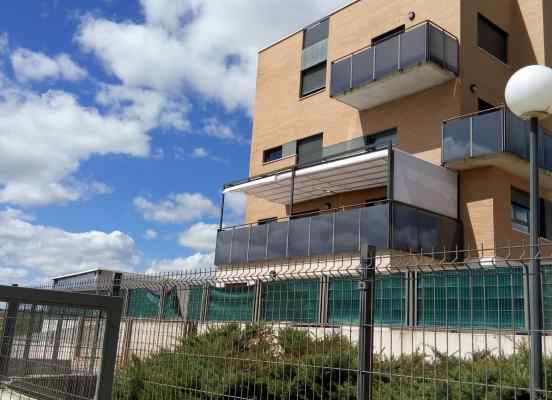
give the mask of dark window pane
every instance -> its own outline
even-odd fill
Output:
[[[398,71],[398,48],[399,40],[397,36],[380,43],[374,47],[375,51],[375,78],[380,79],[393,72]]]
[[[283,152],[282,146],[279,146],[274,148],[270,149],[264,151],[263,156],[263,160],[264,162],[268,162],[278,160],[282,158]]]
[[[322,155],[322,136],[321,134],[302,139],[297,142],[297,164],[304,164],[317,161],[321,159]]]
[[[543,131],[541,144],[541,148],[543,152],[542,167],[548,171],[552,171],[552,136],[545,131]]]
[[[445,33],[445,59],[448,69],[457,74],[459,73],[459,45],[457,39]]]
[[[395,127],[391,129],[378,133],[367,135],[366,138],[366,143],[371,146],[377,149],[381,149],[386,148],[389,144],[393,145],[397,144],[397,131]]]
[[[331,96],[335,96],[346,92],[351,89],[351,58],[347,58],[332,64],[331,87]]]
[[[325,19],[314,25],[305,29],[304,34],[303,49],[307,48],[319,42],[328,38],[329,30],[329,19]]]
[[[418,234],[418,215],[417,210],[411,207],[395,203],[393,206],[394,218],[393,248],[397,250],[410,251],[418,252],[420,248]]]
[[[335,213],[334,241],[334,252],[338,253],[355,252],[359,250],[359,231],[360,209],[351,209]]]
[[[528,134],[529,130],[528,123],[509,111],[506,111],[506,151],[510,152],[526,160],[529,158],[529,138]]]
[[[445,162],[462,159],[470,156],[470,118],[462,118],[460,119],[448,121],[444,124],[443,139],[443,158]]]
[[[215,256],[215,265],[221,265],[230,263],[230,249],[232,238],[232,233],[231,229],[226,231],[219,231],[217,234],[217,238]]]
[[[374,246],[378,249],[384,249],[388,248],[388,235],[389,231],[388,216],[388,204],[382,204],[367,207],[361,209],[360,228],[360,245],[366,244]]]
[[[353,69],[352,74],[352,87],[357,88],[368,82],[373,81],[374,77],[374,49],[370,47],[352,56]]]
[[[372,41],[372,45],[375,45],[382,42],[394,37],[395,37],[405,32],[405,25],[402,25],[396,28],[395,28],[373,38]]]
[[[326,83],[326,62],[322,63],[301,72],[301,95],[304,96],[324,88]]]
[[[424,253],[438,252],[443,250],[440,246],[441,242],[440,231],[440,217],[434,214],[419,210],[417,212],[418,216],[419,230],[419,242],[421,250]]]
[[[288,257],[304,257],[308,256],[308,247],[309,225],[310,218],[307,217],[303,218],[294,219],[290,220],[290,227],[288,249]]]
[[[489,110],[494,108],[495,106],[488,102],[480,98],[478,100],[478,110],[480,111],[484,111]]]
[[[248,261],[258,261],[266,259],[266,249],[267,239],[268,225],[266,224],[251,227],[249,246],[249,250]]]
[[[247,254],[249,235],[249,227],[233,229],[234,234],[232,238],[231,259],[231,263],[242,263],[247,262]]]
[[[444,65],[445,59],[445,36],[444,32],[434,26],[429,25],[429,50],[430,60],[440,65]]]
[[[424,24],[405,33],[401,37],[401,53],[400,51],[401,68],[406,69],[411,66],[426,60],[426,25]]]
[[[311,256],[331,254],[332,250],[333,228],[333,213],[327,213],[311,217],[310,236],[310,254]]]
[[[269,223],[268,226],[269,231],[268,236],[268,251],[267,258],[270,260],[285,258],[286,256],[287,241],[288,225],[288,221],[283,222],[277,222]]]
[[[508,34],[496,25],[481,15],[478,15],[478,46],[496,57],[503,62],[508,62]]]
[[[473,157],[488,154],[496,153],[500,151],[503,129],[502,130],[503,118],[503,110],[498,110],[493,112],[483,113],[472,117],[473,130],[472,137],[473,138],[472,153]]]

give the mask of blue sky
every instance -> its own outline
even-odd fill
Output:
[[[156,272],[211,266],[221,186],[227,182],[247,176],[254,98],[257,49],[321,17],[347,1],[315,0],[283,0],[276,10],[272,1],[218,0],[13,0],[0,3],[0,282],[37,282],[48,277],[94,267]],[[237,223],[243,218],[244,198],[229,198],[228,223]]]

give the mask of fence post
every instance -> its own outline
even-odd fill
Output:
[[[7,311],[4,323],[1,346],[0,349],[0,376],[6,376],[8,372],[8,369],[10,361],[13,342],[15,331],[16,322],[19,304],[15,302],[10,302],[8,305]]]
[[[359,372],[357,388],[358,400],[370,400],[372,397],[372,375],[373,353],[373,291],[375,280],[375,247],[365,244],[361,244],[360,274],[360,279],[359,286],[360,294],[359,298],[360,304],[359,349],[358,360]]]

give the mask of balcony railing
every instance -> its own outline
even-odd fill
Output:
[[[454,75],[458,75],[459,69],[459,49],[458,40],[453,35],[431,22],[426,21],[411,28],[402,33],[338,60],[332,63],[331,84],[331,97],[338,97],[356,89],[380,80],[397,72],[405,71],[415,66],[427,63],[432,63]]]
[[[504,107],[497,108],[449,120],[443,123],[442,154],[443,163],[451,163],[467,159],[501,153],[511,153],[525,160],[529,160],[529,122],[521,119]],[[552,171],[552,134],[541,127],[539,134],[539,164],[541,168]]]
[[[218,232],[215,259],[215,265],[240,264],[317,256],[325,256],[358,252],[361,245],[366,243],[375,246],[379,249],[391,249],[427,253],[432,251],[455,250],[461,241],[460,225],[456,220],[410,206],[397,202],[380,202],[361,206],[357,206],[297,217],[283,219],[263,224],[256,224],[227,228]]]

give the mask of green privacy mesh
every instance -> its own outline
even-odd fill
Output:
[[[316,323],[318,319],[319,298],[320,284],[320,280],[295,280],[291,281],[280,281],[270,282],[263,284],[262,309],[262,319],[269,321],[284,321],[297,322]]]
[[[187,319],[191,321],[199,321],[201,318],[201,309],[203,297],[203,287],[193,287],[189,290],[189,294],[187,310]]]
[[[159,314],[159,310],[160,298],[159,294],[144,288],[137,288],[135,289],[130,289],[128,294],[129,298],[128,301],[128,315],[134,317],[157,317]]]
[[[376,280],[374,294],[374,321],[379,324],[399,325],[406,323],[405,312],[405,303],[406,283],[402,274],[392,274],[390,275],[380,275],[376,276]],[[356,279],[335,279],[329,281],[328,296],[328,322],[332,324],[359,324],[359,292],[358,287],[359,281]]]
[[[417,311],[418,325],[436,325],[452,327],[520,329],[524,327],[524,305],[523,272],[518,268],[497,268],[488,270],[470,270],[444,271],[418,274],[417,287]]]
[[[544,329],[548,330],[552,330],[552,268],[551,264],[546,266],[541,266],[542,276],[542,285],[543,307],[543,323]]]
[[[222,288],[217,288],[211,287],[209,291],[208,316],[207,317],[209,321],[251,321],[253,316],[253,308],[255,297],[255,292],[254,287]]]
[[[163,309],[163,316],[166,318],[175,318],[180,316],[180,309],[177,290],[178,289],[174,288],[167,293],[166,292],[165,299]]]

